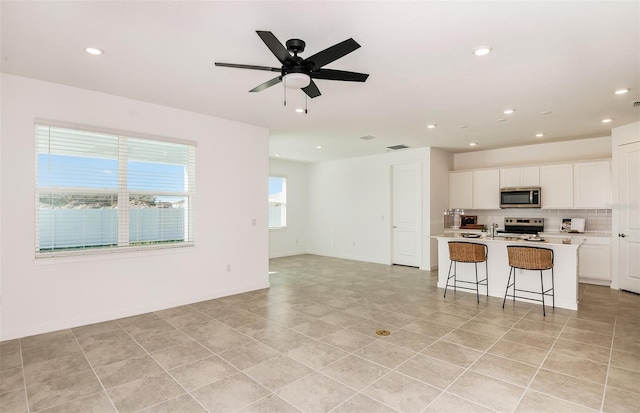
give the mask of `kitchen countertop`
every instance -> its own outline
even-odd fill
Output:
[[[583,243],[584,239],[579,237],[567,236],[563,233],[560,233],[556,236],[543,236],[539,237],[544,241],[531,241],[526,239],[534,238],[531,236],[504,236],[498,235],[492,238],[485,233],[480,234],[473,232],[469,232],[473,237],[466,237],[467,232],[457,232],[448,232],[438,235],[432,236],[432,238],[445,238],[455,240],[490,242],[515,244],[514,243],[533,246],[537,245],[542,246],[546,245],[561,246],[579,246]],[[474,236],[479,235],[479,237]]]

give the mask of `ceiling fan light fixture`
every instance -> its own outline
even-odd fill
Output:
[[[284,82],[287,88],[296,89],[300,89],[305,88],[310,85],[311,80],[310,76],[304,73],[288,73],[283,78]]]

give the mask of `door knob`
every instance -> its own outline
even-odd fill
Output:
[[[626,234],[623,233],[619,233],[618,236],[622,238],[626,237]]]

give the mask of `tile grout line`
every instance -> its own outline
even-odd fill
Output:
[[[604,411],[604,407],[606,396],[610,370],[611,366],[611,362],[613,354],[615,337],[617,324],[618,315],[619,307],[616,310],[616,316],[614,320],[614,326],[612,335],[611,340],[611,346],[609,354],[609,360],[607,366],[607,371],[604,384],[602,399],[600,409],[601,412]],[[618,304],[619,294],[618,290],[617,304]]]
[[[495,340],[495,342],[485,350],[482,353],[477,359],[468,366],[454,379],[449,384],[445,389],[443,389],[441,394],[445,393],[449,394],[448,391],[463,375],[469,371],[473,371],[471,369],[484,355],[488,354],[488,352],[494,345],[505,337],[510,331],[514,329],[514,326],[524,319],[524,318],[531,310],[531,308],[523,314],[508,330]],[[453,395],[455,396],[472,403],[495,411],[495,409],[480,403],[465,398],[458,395]],[[489,306],[483,310],[467,321],[467,322],[475,319],[481,314],[488,310],[492,306]],[[436,398],[426,406],[423,410],[424,411],[430,407],[437,398]],[[437,340],[439,341],[444,339],[446,335]],[[461,326],[453,330],[452,332],[463,327]],[[506,383],[513,384],[503,380],[497,379]],[[468,348],[467,346],[462,346]],[[467,324],[465,323],[461,325]]]
[[[549,348],[544,358],[540,363],[535,372],[529,381],[529,382],[525,388],[525,391],[520,398],[516,407],[521,403],[524,397],[528,390],[535,391],[535,390],[530,389],[531,385],[534,381],[536,377],[537,377],[545,362],[548,358],[563,332],[566,327],[569,321],[569,317],[564,323],[558,335],[555,339],[553,343]],[[556,396],[550,395],[548,395],[554,397]],[[546,394],[545,392],[541,394]],[[563,400],[565,399],[560,399]],[[569,400],[564,400],[567,401]]]
[[[169,371],[152,356],[128,331],[116,320],[118,324],[125,332],[144,352],[144,353],[160,366],[169,377],[185,391],[185,393],[192,397],[206,412],[210,411],[182,385]],[[138,412],[147,408],[161,404],[181,396],[181,395],[176,396],[176,397],[162,401],[153,405],[143,407],[142,409],[137,410]],[[175,329],[181,331],[181,330],[174,326],[170,323],[158,316],[160,318]],[[141,378],[133,381],[133,382],[145,379]],[[117,408],[116,411],[120,411]],[[126,383],[122,385],[129,384]],[[197,344],[201,345],[200,343]]]
[[[29,400],[27,389],[27,381],[26,381],[24,361],[22,351],[22,341],[21,337],[18,341],[19,350],[21,367],[22,372],[24,395],[27,411],[27,413],[31,413],[31,409],[29,404]]]

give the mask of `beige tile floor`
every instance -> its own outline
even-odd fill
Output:
[[[478,306],[472,293],[449,294],[446,299],[436,285],[436,274],[405,267],[395,267],[308,255],[271,260],[271,288],[88,326],[79,327],[0,343],[0,410],[4,412],[337,412],[637,412],[640,405],[640,296],[591,285],[580,285],[579,311],[549,310],[544,318],[539,304],[509,303],[503,311],[501,299],[483,298]],[[388,337],[375,335],[380,328],[392,332]]]

